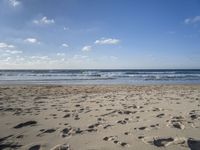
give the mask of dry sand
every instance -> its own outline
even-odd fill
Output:
[[[112,150],[124,149],[135,150],[190,150],[200,150],[200,85],[160,85],[138,86],[116,85],[105,86],[101,85],[69,86],[57,86],[5,85],[0,86],[0,149],[9,149],[50,150]]]

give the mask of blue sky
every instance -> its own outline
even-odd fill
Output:
[[[0,69],[77,69],[82,68],[89,69],[102,68],[106,69],[113,68],[135,69],[184,68],[200,68],[200,0],[57,0],[0,0]]]

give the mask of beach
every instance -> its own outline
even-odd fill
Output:
[[[108,150],[112,149],[143,150],[165,149],[176,150],[200,150],[200,85],[140,85],[136,86],[132,85],[0,85],[0,149],[13,149],[42,150],[62,150],[66,149],[75,150]]]
[[[200,14],[200,0],[117,0],[10,0],[0,0],[0,150],[200,150]]]

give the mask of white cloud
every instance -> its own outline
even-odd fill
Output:
[[[188,18],[184,20],[185,25],[186,24],[189,24],[191,20]]]
[[[99,40],[97,40],[93,43],[97,44],[102,45],[112,45],[119,44],[120,40],[119,39],[107,38],[102,38]]]
[[[82,50],[83,51],[87,52],[85,51],[91,51],[92,50],[92,46],[87,45],[83,47]]]
[[[11,60],[11,57],[7,57],[1,61],[8,62]]]
[[[65,53],[58,53],[55,55],[62,57],[66,56],[65,55]]]
[[[54,24],[55,23],[54,19],[49,19],[45,16],[43,17],[42,18],[38,20],[34,20],[33,23],[36,24],[41,25],[50,24]]]
[[[119,59],[115,56],[105,56],[105,58],[96,57],[92,58],[86,55],[82,55],[76,54],[67,56],[66,54],[64,57],[64,53],[58,53],[55,55],[36,55],[32,56],[23,54],[24,55],[15,54],[17,55],[8,55],[2,56],[0,53],[0,69],[67,69],[65,68],[74,69],[78,69],[82,68],[87,69],[96,68],[111,68],[116,65],[117,61],[115,60]],[[62,56],[63,57],[58,57],[58,56]]]
[[[69,45],[65,43],[64,44],[63,42],[62,47],[67,47],[65,48],[69,47]]]
[[[24,52],[17,50],[16,50],[5,50],[6,53],[11,54],[20,54]]]
[[[71,58],[74,60],[79,60],[88,58],[88,56],[84,55],[75,55]]]
[[[190,24],[200,22],[200,16],[196,16],[192,18],[188,18],[184,20],[185,24]]]
[[[47,56],[32,56],[29,58],[33,59],[42,60],[47,60],[51,59]]]
[[[12,7],[16,7],[20,5],[20,2],[17,0],[8,0],[9,3]]]
[[[1,52],[0,56],[6,56],[19,54],[24,53],[22,51],[18,50],[16,50],[14,45],[9,44],[2,42],[0,44],[0,54]]]
[[[30,43],[35,44],[37,43],[38,45],[40,42],[35,38],[28,38],[23,41]]]
[[[12,45],[5,43],[1,42],[0,44],[0,48],[14,48],[16,46]]]
[[[16,56],[16,60],[19,61],[24,61],[26,59],[22,56]]]

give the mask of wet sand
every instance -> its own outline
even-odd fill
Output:
[[[175,150],[200,150],[200,85],[154,85],[142,86],[120,85],[70,85],[66,86],[30,85],[0,85],[0,149],[52,150],[117,150],[121,149],[134,150],[154,150],[158,149]]]

